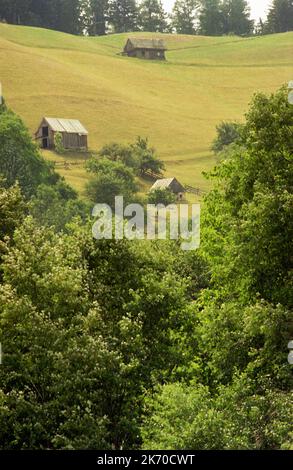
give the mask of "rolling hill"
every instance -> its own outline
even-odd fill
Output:
[[[293,33],[289,33],[253,38],[164,35],[168,50],[166,63],[146,61],[120,56],[120,52],[128,36],[150,36],[150,33],[123,34],[92,38],[79,37],[43,29],[0,24],[0,79],[8,105],[23,118],[32,134],[35,130],[43,115],[79,119],[89,129],[89,144],[91,149],[97,150],[104,144],[114,141],[129,142],[139,135],[147,137],[165,162],[168,176],[176,176],[181,182],[202,188],[208,185],[201,173],[214,165],[215,160],[209,149],[215,134],[215,126],[222,120],[241,120],[253,93],[257,91],[271,92],[293,78]],[[60,172],[78,189],[82,189],[87,176],[81,165],[68,170],[60,168]],[[50,152],[43,152],[46,157],[54,160],[65,159]],[[67,155],[68,160],[81,159],[80,155]]]

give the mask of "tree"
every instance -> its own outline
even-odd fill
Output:
[[[113,29],[115,33],[129,32],[137,30],[137,23],[138,9],[136,4],[136,0],[109,0],[109,22]]]
[[[198,8],[198,0],[176,0],[172,12],[172,25],[175,30],[177,34],[191,34],[191,35],[196,33],[196,23]]]
[[[55,149],[58,154],[63,154],[65,153],[65,149],[63,145],[63,138],[61,133],[59,132],[57,132],[54,136],[54,141]]]
[[[220,0],[202,0],[200,3],[199,26],[199,30],[200,34],[211,36],[219,36],[223,34],[223,19],[221,9],[221,4]]]
[[[109,371],[116,361],[114,353],[110,353],[100,335],[95,332],[99,315],[96,307],[89,305],[83,278],[85,274],[78,237],[56,235],[52,230],[38,227],[29,217],[22,227],[15,231],[13,248],[9,252],[3,267],[5,283],[0,289],[0,334],[5,366],[0,369],[1,390],[0,395],[1,449],[53,449],[107,448],[107,421],[103,408],[103,389],[106,384],[106,375],[110,379]]]
[[[236,144],[224,153],[223,158],[212,173],[216,185],[206,198],[202,216],[201,254],[207,262],[211,273],[211,283],[194,304],[193,335],[196,340],[193,350],[194,358],[189,365],[193,375],[190,381],[163,385],[146,402],[146,413],[142,431],[143,447],[154,449],[278,449],[292,446],[291,420],[292,408],[291,394],[292,386],[292,372],[287,361],[287,344],[292,335],[292,252],[293,228],[290,208],[293,204],[291,160],[293,109],[287,101],[287,91],[285,87],[272,96],[255,94],[242,131],[241,147]]]
[[[79,199],[75,191],[62,181],[59,181],[56,185],[52,186],[42,184],[38,186],[35,196],[34,194],[28,204],[30,213],[39,224],[48,227],[54,227],[57,232],[66,229],[66,225],[74,218],[78,218],[84,222],[89,216],[91,207],[85,202]]]
[[[144,139],[140,137],[138,137],[135,143],[131,147],[138,162],[138,169],[141,175],[145,174],[149,171],[153,172],[157,174],[161,174],[164,169],[164,165],[162,161],[156,156],[155,149],[151,147],[149,147],[148,143],[148,139]]]
[[[139,445],[141,417],[146,389],[152,390],[154,384],[163,382],[175,376],[182,377],[181,373],[185,360],[193,356],[194,345],[190,334],[193,322],[192,312],[186,310],[186,290],[189,284],[188,276],[183,276],[176,264],[177,255],[180,250],[174,242],[164,241],[146,242],[142,240],[133,241],[121,240],[100,240],[88,254],[87,263],[89,267],[90,292],[101,307],[101,317],[104,327],[103,336],[108,338],[106,343],[119,352],[124,366],[119,373],[116,389],[104,390],[108,397],[108,406],[111,411],[107,413],[111,419],[112,425],[111,430],[115,447]],[[111,295],[114,288],[115,296]]]
[[[106,24],[108,17],[109,0],[82,0],[81,9],[82,11],[81,16],[81,20],[87,32],[91,36],[102,35],[106,35]]]
[[[289,393],[272,391],[268,387],[263,394],[254,393],[253,382],[243,375],[234,379],[232,386],[220,387],[218,396],[213,396],[207,387],[194,382],[189,386],[183,383],[169,384],[159,388],[156,395],[147,401],[148,409],[148,414],[145,419],[142,430],[144,449],[158,449],[162,450],[171,449],[214,450],[251,450],[280,449],[283,443],[290,439],[290,415],[293,411],[293,407]]]
[[[266,25],[266,32],[271,33],[279,33],[293,30],[293,0],[273,0],[270,8],[268,14]]]
[[[82,11],[82,7],[81,0],[0,0],[0,18],[5,19],[8,23],[28,25],[40,26],[66,32],[73,34],[78,34],[82,33],[80,20]]]
[[[5,111],[0,116],[0,173],[5,179],[5,185],[8,187],[13,185],[18,181],[22,192],[25,197],[31,196],[35,191],[37,186],[41,183],[47,181],[53,182],[57,180],[58,176],[54,172],[51,167],[41,156],[36,146],[32,141],[27,129],[19,118],[10,111]]]
[[[0,95],[0,114],[1,114],[7,111],[7,108],[4,97]]]
[[[8,239],[10,244],[11,242],[15,229],[20,226],[25,216],[27,208],[22,196],[20,189],[18,185],[13,186],[8,189],[2,186],[3,182],[0,178],[0,218],[1,222],[0,233],[0,271],[3,259],[3,254],[7,253],[7,248],[6,244]],[[0,272],[0,282],[2,278],[2,271]]]
[[[260,36],[265,34],[266,32],[266,26],[262,19],[263,18],[259,18],[259,20],[257,24],[255,24],[255,28],[254,32],[256,36]]]
[[[292,302],[290,291],[290,257],[292,238],[292,222],[289,216],[290,211],[292,178],[290,157],[292,142],[293,107],[288,103],[288,92],[285,87],[270,97],[258,93],[254,98],[250,109],[246,116],[246,122],[243,128],[241,146],[235,146],[229,153],[229,158],[224,159],[215,170],[214,176],[218,183],[218,188],[211,192],[206,201],[207,206],[207,219],[203,218],[203,231],[207,230],[209,237],[202,235],[202,246],[208,240],[205,251],[213,270],[213,275],[223,287],[227,287],[232,292],[239,292],[240,297],[250,298],[258,295],[270,302],[288,305]]]
[[[158,189],[151,191],[148,196],[148,203],[157,205],[158,204],[163,204],[167,206],[170,204],[174,204],[176,201],[176,197],[174,193],[168,189]]]
[[[245,0],[223,0],[222,2],[221,9],[223,21],[223,34],[248,35],[252,33],[254,24],[254,21],[250,19],[250,8],[248,2]]]
[[[122,163],[118,161],[117,162],[108,160],[107,157],[99,160],[95,159],[87,161],[87,170],[95,175],[87,184],[86,188],[86,192],[91,201],[95,203],[103,203],[107,204],[113,209],[115,205],[115,196],[124,196],[125,202],[126,204],[133,200],[133,198],[138,188],[135,182],[135,176],[132,169],[127,167]]]
[[[31,24],[35,26],[39,26],[51,29],[57,29],[58,13],[59,13],[60,3],[61,0],[31,0],[30,11],[30,18],[28,24]]]
[[[217,132],[217,136],[213,142],[212,146],[212,150],[216,153],[221,152],[226,147],[232,143],[240,140],[241,130],[243,126],[236,122],[224,122],[224,121],[216,127]]]
[[[159,32],[165,32],[167,28],[167,16],[165,12],[161,0],[145,0],[140,4],[139,9],[138,24],[140,29],[144,31]]]
[[[46,449],[137,448],[140,441],[139,431],[145,391],[158,381],[164,381],[176,372],[178,376],[186,358],[193,354],[193,345],[190,339],[192,315],[185,310],[188,278],[183,279],[181,269],[174,271],[178,249],[174,242],[149,243],[121,240],[92,240],[90,227],[71,223],[67,233],[56,234],[53,229],[40,227],[30,217],[14,233],[13,246],[9,247],[3,266],[4,284],[0,289],[0,336],[6,365],[0,369],[1,389],[0,398],[1,446],[6,449]]]
[[[80,24],[81,6],[80,0],[58,0],[57,3],[57,13],[56,24],[54,29],[72,34],[79,34],[82,32],[80,28]]]
[[[29,17],[31,0],[0,0],[0,19],[5,19],[8,23],[17,24],[25,24]]]
[[[125,165],[132,168],[137,169],[139,165],[138,159],[134,153],[132,148],[130,145],[126,145],[117,143],[110,143],[102,147],[98,153],[98,157],[105,157],[113,161],[120,161]]]

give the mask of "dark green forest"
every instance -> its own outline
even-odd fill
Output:
[[[259,35],[285,32],[293,30],[293,0],[272,0],[266,21],[253,22],[250,17],[250,9],[247,0],[176,0],[171,14],[167,14],[164,10],[161,0],[15,0],[0,0],[0,20],[13,24],[35,26],[81,35],[86,34],[91,36],[134,31],[169,32],[175,32],[179,34],[198,34],[212,36],[217,36],[234,34],[244,36],[255,34]]]
[[[41,449],[293,449],[292,408],[292,367],[288,362],[287,344],[293,337],[292,296],[292,264],[293,108],[288,102],[288,90],[284,87],[271,96],[255,94],[245,117],[245,121],[220,148],[217,167],[205,177],[212,179],[212,188],[202,203],[201,246],[197,251],[182,251],[177,240],[95,240],[92,236],[91,203],[82,200],[41,156],[20,118],[3,104],[0,108],[0,340],[2,348],[2,362],[0,366],[0,445],[2,450]],[[105,170],[108,151],[107,147],[102,150],[102,166],[95,165],[95,178],[109,174]],[[124,160],[131,157],[124,147]]]

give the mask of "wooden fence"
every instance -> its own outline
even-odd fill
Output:
[[[198,188],[188,185],[183,185],[185,189],[186,192],[189,193],[194,194],[198,196],[201,196],[207,193],[207,191],[202,189]],[[155,173],[151,171],[148,171],[144,173],[144,176],[146,176],[153,180],[163,179],[164,177],[163,175]]]
[[[54,166],[55,167],[59,168],[70,169],[71,166],[80,166],[85,164],[85,161],[83,160],[81,161],[53,161],[51,162]]]
[[[70,169],[71,166],[79,166],[84,165],[85,161],[81,160],[82,161],[53,161],[52,163],[55,167],[59,168]],[[207,191],[202,189],[198,188],[188,185],[183,185],[185,189],[186,192],[189,193],[199,196],[201,196],[207,193]],[[165,177],[164,176],[151,171],[148,171],[143,174],[143,176],[155,181],[159,179],[163,179]]]

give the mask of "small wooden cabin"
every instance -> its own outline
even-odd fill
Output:
[[[37,131],[35,134],[35,138],[39,141],[41,147],[51,149],[55,147],[55,137],[56,133],[60,133],[62,137],[62,141],[64,149],[79,150],[87,150],[88,146],[88,132],[78,120],[57,118],[52,118],[44,117],[41,122]]]
[[[129,38],[126,43],[123,53],[124,55],[128,55],[130,57],[134,57],[143,59],[156,60],[165,60],[165,52],[167,49],[162,39],[153,39],[133,38]]]
[[[160,179],[156,180],[156,181],[150,189],[150,191],[153,191],[158,189],[163,190],[168,189],[174,193],[177,197],[178,200],[182,200],[186,191],[183,185],[174,177],[172,178],[168,178]]]

